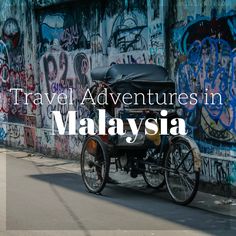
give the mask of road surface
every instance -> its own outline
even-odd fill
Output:
[[[88,193],[85,189],[80,175],[59,169],[54,166],[48,167],[44,165],[19,158],[10,156],[6,156],[6,230],[80,230],[85,235],[90,235],[90,231],[103,230],[120,230],[124,232],[131,230],[140,231],[146,231],[167,230],[171,232],[186,230],[190,232],[194,232],[218,235],[236,235],[233,231],[236,230],[236,218],[225,216],[207,211],[201,210],[190,206],[186,207],[176,205],[167,198],[162,196],[164,193],[159,193],[153,190],[142,191],[123,185],[107,185],[102,195],[96,195]]]

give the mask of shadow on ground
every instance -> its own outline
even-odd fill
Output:
[[[208,231],[218,231],[213,234],[222,234],[219,232],[231,229],[235,229],[236,222],[236,218],[221,215],[194,208],[190,206],[182,206],[172,203],[165,191],[160,191],[144,188],[137,189],[119,185],[114,185],[108,184],[104,190],[102,195],[97,195],[89,193],[86,191],[80,175],[72,173],[54,173],[50,174],[45,174],[31,175],[32,178],[71,190],[72,191],[78,192],[83,194],[90,198],[94,198],[134,210],[160,218],[167,220],[173,223],[184,225],[190,229],[200,230],[205,232]]]

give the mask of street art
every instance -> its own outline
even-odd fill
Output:
[[[178,71],[179,92],[188,92],[196,90],[199,94],[203,91],[207,91],[209,94],[219,92],[223,99],[223,105],[216,104],[212,106],[202,103],[200,107],[185,107],[186,111],[191,111],[195,109],[200,109],[204,120],[210,124],[215,122],[216,126],[221,125],[223,129],[229,130],[236,131],[235,122],[235,112],[234,108],[235,98],[235,84],[234,86],[235,74],[234,69],[235,57],[234,53],[229,44],[225,41],[221,39],[215,39],[207,37],[200,42],[198,41],[194,42],[187,54],[187,61],[181,64]]]
[[[91,50],[92,55],[93,53],[96,54],[101,53],[103,50],[102,42],[102,38],[100,34],[98,33],[94,33],[96,34],[92,34],[90,38],[90,47],[92,51]]]
[[[18,139],[20,136],[20,130],[19,126],[18,126],[15,124],[10,124],[8,127],[7,133],[8,133],[9,138],[16,139]]]
[[[89,81],[87,76],[85,75],[88,73],[89,69],[89,62],[87,57],[85,53],[77,53],[74,59],[74,70],[80,81],[81,86],[84,87],[85,87],[89,85]],[[78,86],[78,84],[76,84],[76,89]]]
[[[139,51],[135,51],[135,53],[121,53],[117,55],[118,54],[113,54],[110,56],[109,57],[109,63],[110,65],[115,64],[146,64],[148,63],[148,59],[149,57],[147,52]]]
[[[20,29],[20,27],[17,20],[13,18],[8,18],[4,23],[2,29],[2,40],[0,44],[0,49],[3,60],[3,64],[7,64],[10,68],[15,70],[16,71],[20,71],[24,70],[25,63],[23,45],[23,38],[24,36]]]
[[[69,27],[64,29],[64,30],[61,36],[61,44],[62,48],[64,48],[68,50],[69,49],[74,45],[72,44],[76,45],[78,44],[81,34],[79,31],[79,29],[77,25],[73,25]]]
[[[213,184],[214,188],[213,190],[212,188],[212,193],[216,193],[220,192],[224,194],[224,196],[229,197],[232,195],[231,185],[235,186],[236,181],[235,174],[235,162],[223,160],[204,158],[202,162],[202,169],[201,173],[202,179],[203,180],[207,183],[209,183]]]
[[[151,26],[149,26],[149,30],[150,44],[149,49],[151,56],[159,52],[157,51],[163,51],[164,45],[163,39],[162,41],[161,38],[163,37],[159,37],[163,35],[163,24],[161,23],[156,23]]]
[[[59,56],[59,61],[58,66],[55,59],[53,55],[49,54],[49,55],[43,57],[44,73],[47,86],[47,90],[51,89],[49,87],[50,80],[51,81],[55,81],[58,76],[60,77],[59,79],[59,83],[61,86],[65,86],[65,82],[67,74],[68,68],[68,60],[67,55],[63,52],[61,52]]]
[[[69,110],[78,109],[76,104],[80,102],[84,94],[90,83],[88,76],[90,66],[89,61],[85,53],[74,51],[76,52],[66,52],[63,49],[55,52],[47,52],[41,57],[40,62],[41,78],[42,92],[49,94],[50,101],[53,93],[58,93],[56,94],[64,93],[68,95],[68,97],[71,96],[71,90],[74,101],[72,106],[71,104],[61,105],[53,100],[52,104],[46,104],[42,107],[43,123],[44,127],[51,128],[51,120],[52,118],[51,113],[53,110],[57,110],[61,112],[63,119],[66,119],[67,114]]]
[[[172,76],[176,78],[177,82],[177,88],[179,93],[183,92],[188,93],[194,92],[198,94],[198,104],[194,106],[183,106],[188,127],[188,131],[197,141],[202,153],[212,154],[213,158],[205,157],[202,158],[202,170],[201,177],[203,181],[208,182],[215,183],[219,186],[224,186],[235,185],[236,181],[235,174],[235,162],[228,160],[229,156],[235,158],[236,144],[236,109],[235,91],[236,71],[236,46],[235,42],[236,14],[233,10],[225,14],[218,17],[216,9],[213,8],[210,16],[198,15],[194,17],[190,15],[185,21],[177,22],[172,31],[171,45],[172,59],[171,64]],[[207,90],[208,95],[212,93],[220,93],[222,98],[223,106],[217,100],[215,105],[204,104],[200,95]],[[221,190],[226,194],[228,189]],[[214,157],[222,157],[219,159],[214,159]]]
[[[73,83],[74,82],[69,79],[68,78],[68,74],[72,72],[68,72],[68,56],[66,52],[62,51],[61,51],[59,55],[59,60],[57,64],[54,54],[48,54],[43,56],[43,68],[48,92],[50,88],[54,91],[60,92],[61,90],[63,93],[66,88],[73,87]],[[89,81],[86,75],[88,73],[89,67],[89,62],[87,57],[86,54],[82,53],[77,53],[73,59],[73,73],[79,81],[77,81],[74,85],[77,89],[80,83],[82,87],[86,87],[89,83]],[[54,81],[58,81],[59,82],[54,82]]]
[[[164,33],[165,29],[164,26],[164,22],[162,12],[160,12],[160,4],[161,4],[159,0],[150,0],[146,2],[149,6],[148,9],[148,43],[149,59],[149,63],[157,64],[160,65],[165,66],[165,42],[164,37],[165,39]]]
[[[231,184],[235,186],[236,182],[236,166],[235,162],[231,161],[228,161],[228,160],[224,158],[220,159],[208,158],[203,158],[202,161],[202,166],[201,173],[202,179],[206,182],[214,183],[222,187],[226,185],[230,185]]]
[[[68,94],[71,88],[73,92],[73,105],[62,105],[54,103],[46,105],[41,107],[42,124],[43,128],[51,128],[52,111],[56,110],[60,111],[63,119],[66,119],[69,110],[76,110],[77,119],[88,116],[89,112],[86,108],[80,105],[81,100],[87,88],[91,86],[90,72],[92,68],[99,66],[105,66],[109,64],[120,63],[138,64],[153,63],[150,59],[148,47],[148,32],[147,9],[142,7],[141,1],[128,9],[124,10],[124,4],[119,5],[117,0],[116,10],[112,10],[102,14],[108,14],[107,23],[103,22],[99,18],[100,11],[99,8],[90,9],[93,14],[91,13],[89,18],[82,10],[78,16],[76,9],[67,9],[55,11],[46,11],[39,15],[39,52],[38,50],[40,73],[40,82],[41,92],[52,94],[53,93],[63,93]],[[79,151],[79,149],[75,147],[75,143],[80,142],[80,139],[76,141],[71,139],[69,147]],[[105,23],[108,27],[104,34]],[[104,56],[104,52],[108,52],[108,56]],[[153,19],[158,16],[156,11]]]
[[[35,110],[35,106],[26,107],[22,103],[18,106],[14,106],[12,102],[13,102],[11,95],[9,92],[9,88],[14,87],[16,88],[19,87],[23,88],[27,91],[35,91],[35,85],[33,72],[32,65],[30,65],[26,68],[25,66],[24,53],[22,41],[23,34],[21,32],[20,27],[17,20],[13,18],[7,18],[4,22],[2,29],[2,34],[0,42],[0,95],[1,99],[0,106],[1,117],[4,117],[4,121],[24,123],[24,117],[29,111],[32,115]]]
[[[211,17],[206,16],[202,16],[198,15],[194,20],[192,16],[188,17],[187,24],[183,26],[173,30],[173,42],[177,44],[178,49],[180,53],[186,53],[193,42],[197,40],[202,41],[205,37],[219,38],[228,42],[231,46],[235,45],[235,41],[236,37],[235,38],[236,16],[236,12],[232,10],[225,16],[217,17],[217,11],[214,7],[211,12]]]
[[[236,184],[236,164],[234,163],[232,163],[230,170],[229,181],[231,184],[235,186]]]
[[[85,49],[89,47],[89,43],[85,36],[80,24],[77,19],[73,19],[69,12],[59,13],[51,14],[53,13],[46,14],[41,16],[40,23],[40,27],[41,45],[40,52],[44,52],[48,50],[51,46],[55,47],[55,46],[67,51],[73,51],[80,48],[85,48]],[[78,22],[75,24],[72,22]]]
[[[17,71],[21,71],[24,70],[25,66],[25,62],[23,48],[21,47],[19,47],[11,51],[9,51],[9,55],[11,68]]]
[[[204,158],[202,162],[202,175],[205,176],[205,181],[213,181],[213,180],[219,184],[225,184],[229,183],[229,174],[230,176],[229,167],[229,163],[222,160],[212,160],[208,158]]]
[[[20,39],[20,28],[16,19],[12,18],[8,18],[4,23],[2,30],[2,35],[4,42],[6,42],[10,48],[15,48],[19,45]]]
[[[211,139],[217,141],[223,141],[227,143],[235,143],[236,124],[235,97],[235,66],[236,60],[234,34],[232,27],[234,25],[236,17],[235,13],[219,18],[216,17],[216,12],[213,8],[211,18],[201,16],[194,20],[190,21],[187,25],[174,29],[173,36],[173,42],[178,60],[176,60],[176,73],[178,81],[178,92],[187,92],[185,93],[195,92],[200,94],[207,90],[207,93],[220,93],[223,99],[223,105],[216,104],[214,105],[203,104],[200,97],[199,102],[196,106],[188,107],[184,106],[190,131],[195,138],[200,139]],[[199,134],[199,123],[205,135]]]
[[[24,98],[23,94],[19,94],[19,105],[14,105],[14,98],[10,92],[9,91],[10,88],[22,88],[26,91],[31,92],[35,92],[35,86],[34,77],[32,73],[32,67],[30,64],[28,69],[27,72],[25,70],[21,71],[15,71],[14,69],[10,69],[7,64],[4,64],[0,66],[0,80],[1,90],[0,95],[1,99],[0,104],[0,111],[4,113],[7,113],[8,117],[8,121],[14,121],[23,122],[24,120],[24,115],[26,115],[28,111],[32,114],[34,114],[36,107],[33,103],[32,96],[29,96],[29,106],[24,105]]]
[[[165,49],[164,40],[164,34],[163,23],[159,22],[159,20],[156,20],[152,22],[151,23],[149,26],[149,53],[150,57],[149,62],[150,63],[156,64],[164,66],[164,53]]]
[[[110,39],[109,40],[109,46],[117,48],[120,52],[124,52],[138,50],[147,50],[147,44],[146,40],[147,36],[147,19],[144,13],[138,10],[128,11],[124,10],[120,15],[118,15],[114,22],[112,26]]]

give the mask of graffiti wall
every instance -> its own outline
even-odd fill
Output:
[[[236,39],[235,35],[236,23],[236,11],[229,7],[222,1],[217,2],[218,6],[202,2],[197,6],[189,0],[189,5],[179,4],[181,0],[174,6],[176,19],[170,30],[171,39],[170,50],[170,67],[171,73],[178,83],[178,92],[193,93],[197,93],[199,102],[194,106],[184,106],[184,113],[188,126],[188,131],[197,141],[202,152],[211,154],[212,159],[204,158],[203,165],[202,178],[208,181],[218,182],[235,183],[235,177],[232,171],[235,170],[235,162],[228,162],[229,158],[236,158],[236,112],[235,108],[236,54]],[[222,101],[215,101],[215,105],[206,104],[200,96],[203,93],[220,93]],[[222,157],[220,161],[213,158]]]
[[[159,0],[137,1],[126,0],[110,1],[70,1],[55,0],[51,1],[33,1],[29,0],[23,1],[16,0],[2,3],[1,7],[5,9],[5,14],[1,16],[0,23],[0,121],[7,124],[1,127],[1,143],[17,146],[24,146],[57,155],[70,156],[78,156],[81,148],[81,137],[75,137],[63,140],[59,137],[49,135],[51,127],[52,115],[52,110],[60,110],[64,121],[69,110],[74,110],[78,111],[77,119],[85,116],[89,113],[85,108],[79,105],[86,89],[91,85],[90,71],[97,66],[105,66],[117,63],[137,64],[146,63],[154,63],[164,65],[165,61],[164,44],[164,24],[162,18],[161,4]],[[73,94],[73,105],[60,105],[56,100],[46,102],[41,106],[35,106],[31,94],[28,98],[29,104],[25,105],[25,93],[37,93],[48,93],[50,101],[54,93],[63,93],[67,95]],[[18,94],[18,105],[14,105],[14,93],[9,93],[9,88],[22,88],[23,92]],[[57,3],[56,7],[51,7]]]
[[[18,105],[14,105],[14,99],[13,94],[9,92],[9,88],[22,88],[25,92],[32,93],[36,92],[36,85],[32,62],[28,56],[30,52],[30,48],[27,48],[25,43],[26,39],[33,38],[26,29],[26,22],[30,19],[31,9],[23,18],[21,11],[25,12],[28,2],[29,1],[22,2],[17,0],[13,2],[5,1],[1,5],[2,12],[5,12],[0,17],[0,94],[0,120],[2,125],[0,132],[0,142],[9,144],[9,145],[21,147],[35,147],[34,140],[35,142],[36,107],[32,103],[32,97],[28,97],[30,102],[28,106],[24,105],[24,98],[22,94],[19,94],[19,101]],[[29,124],[29,119],[34,120],[34,124]]]
[[[64,120],[66,119],[69,109],[78,111],[77,120],[85,116],[89,113],[84,107],[79,105],[87,88],[91,86],[92,82],[90,77],[90,73],[93,68],[100,66],[105,66],[115,64],[141,64],[154,63],[164,65],[164,29],[159,8],[160,8],[160,1],[121,1],[107,1],[104,6],[102,2],[92,1],[89,5],[84,4],[64,5],[56,9],[43,9],[38,12],[39,35],[38,46],[39,75],[41,92],[48,93],[51,97],[53,93],[65,93],[68,97],[73,93],[73,105],[61,105],[55,100],[52,104],[48,103],[41,107],[42,129],[50,129],[52,120],[52,110],[60,111]],[[70,153],[73,155],[79,154],[81,146],[82,137],[72,138],[55,136],[53,142],[56,153],[66,156]],[[42,141],[37,144],[37,149],[43,149],[45,143]],[[156,11],[150,11],[155,5]]]

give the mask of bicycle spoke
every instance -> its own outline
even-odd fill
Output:
[[[81,158],[82,156],[81,165],[81,171],[83,180],[87,189],[91,192],[97,193],[101,191],[104,187],[106,182],[105,182],[108,175],[109,170],[109,166],[108,159],[104,159],[106,158],[104,148],[102,142],[99,138],[95,137],[90,138],[86,139],[85,143],[82,149],[82,151]]]
[[[172,198],[177,202],[183,204],[187,204],[192,200],[196,193],[197,188],[199,181],[199,172],[197,175],[194,169],[194,160],[193,156],[192,149],[188,143],[183,141],[178,141],[174,144],[174,148],[168,153],[167,158],[165,164],[165,176],[168,190]]]

